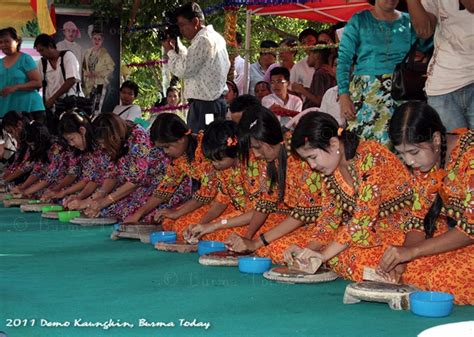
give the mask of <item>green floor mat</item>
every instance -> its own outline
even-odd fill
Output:
[[[343,336],[366,337],[370,336],[399,337],[417,336],[420,332],[435,325],[468,320],[474,318],[474,308],[470,306],[455,306],[452,316],[436,319],[422,318],[405,311],[393,311],[385,304],[374,303],[342,304],[343,293],[348,282],[342,280],[316,285],[288,285],[267,281],[263,277],[240,274],[237,268],[199,266],[197,254],[182,254],[158,252],[151,245],[129,240],[110,241],[111,226],[84,228],[41,218],[38,213],[22,214],[18,208],[0,209],[0,245],[1,277],[0,281],[1,321],[0,329],[11,337],[142,336],[329,336],[334,337]],[[156,327],[142,326],[154,322]],[[107,324],[116,326],[108,328]]]

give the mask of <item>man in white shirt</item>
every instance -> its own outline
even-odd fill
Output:
[[[74,41],[77,38],[82,37],[80,31],[73,21],[68,21],[63,24],[62,31],[65,39],[57,43],[57,49],[61,51],[62,50],[69,50],[73,52],[77,59],[80,65],[82,65],[83,55],[83,51],[81,45]]]
[[[46,34],[41,34],[34,40],[34,47],[42,57],[38,64],[38,68],[41,77],[43,90],[43,99],[46,110],[46,124],[51,134],[57,134],[58,130],[59,114],[68,109],[74,108],[75,100],[71,100],[67,103],[63,101],[63,107],[59,108],[59,100],[63,99],[67,96],[77,96],[84,97],[80,84],[81,80],[81,76],[79,63],[74,54],[70,51],[58,51],[54,39],[50,36]]]
[[[275,113],[280,121],[280,125],[285,125],[291,118],[302,111],[302,102],[300,98],[294,95],[288,93],[290,75],[289,70],[283,67],[277,67],[272,69],[270,75],[271,81],[271,85],[273,93],[264,97],[262,100],[262,105]]]
[[[308,63],[308,55],[300,61],[295,64],[292,68],[290,74],[290,79],[291,83],[295,83],[300,84],[307,88],[309,88],[311,84],[315,70],[315,68]],[[317,44],[318,40],[318,33],[313,29],[309,28],[304,30],[300,33],[298,38],[301,45],[306,46],[311,46]],[[308,54],[309,50],[305,53]]]
[[[43,69],[43,63],[41,60],[38,66],[42,81],[46,81],[46,87],[43,93],[45,100],[45,104],[46,108],[51,109],[59,98],[66,96],[83,96],[80,84],[81,80],[79,63],[74,54],[68,51],[61,58],[61,53],[57,50],[55,42],[53,38],[46,34],[40,34],[36,39],[34,43],[34,47],[37,51],[46,61],[46,70]]]
[[[276,62],[276,52],[271,52],[265,51],[261,52],[258,60],[250,65],[249,70],[249,94],[255,95],[255,85],[259,82],[264,80],[265,72],[272,64]],[[260,43],[260,48],[278,48],[278,44],[276,42],[269,40],[265,40]]]
[[[422,38],[430,38],[434,33],[434,43],[435,49],[428,68],[428,76],[425,88],[428,98],[428,102],[439,114],[443,123],[448,131],[458,128],[474,128],[474,1],[470,0],[412,0],[407,2],[409,11],[413,24],[418,36]]]
[[[204,129],[209,123],[216,119],[225,119],[226,109],[226,103],[223,96],[227,91],[226,81],[230,66],[230,62],[226,47],[226,43],[223,37],[213,29],[212,25],[204,26],[204,15],[198,4],[192,2],[179,7],[174,13],[178,27],[183,37],[192,42],[188,49],[180,44],[178,53],[174,49],[177,41],[170,38],[162,42],[169,59],[168,65],[171,72],[178,77],[184,79],[184,96],[190,102],[190,106],[187,118],[187,123],[194,133]]]
[[[113,113],[125,120],[135,121],[137,118],[141,118],[142,114],[141,107],[133,103],[135,99],[139,93],[139,89],[138,85],[134,82],[130,81],[126,81],[121,84],[120,90],[120,98],[121,104],[116,106],[113,110]]]

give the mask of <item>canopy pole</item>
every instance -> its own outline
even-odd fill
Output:
[[[248,94],[249,92],[249,71],[250,53],[250,49],[251,27],[251,11],[247,9],[246,14],[246,22],[245,43],[245,56],[244,73],[243,80],[244,78],[244,83],[243,90],[244,94]]]

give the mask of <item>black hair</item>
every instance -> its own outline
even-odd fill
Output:
[[[237,139],[237,124],[230,120],[216,120],[210,124],[205,130],[202,145],[203,155],[210,160],[214,160],[219,161],[226,157],[235,158],[239,155],[239,151]]]
[[[338,136],[339,125],[335,118],[328,114],[323,112],[313,112],[308,113],[302,117],[294,129],[291,141],[291,147],[294,151],[308,143],[311,148],[324,150],[326,153],[330,145],[330,139],[336,137],[341,141],[344,146],[344,153],[346,161],[354,158],[359,142],[359,138],[354,132],[344,129]]]
[[[231,113],[242,112],[248,107],[253,106],[260,106],[261,102],[255,96],[247,94],[236,97],[229,106],[229,109]]]
[[[226,83],[228,85],[229,85],[236,96],[239,96],[239,91],[237,86],[235,82],[231,80],[227,80]]]
[[[282,144],[278,157],[278,169],[274,162],[267,163],[267,173],[271,181],[271,190],[278,184],[279,196],[279,200],[282,201],[284,197],[286,180],[287,158],[287,152],[285,147],[282,143],[284,139],[283,133],[279,121],[273,112],[266,108],[260,105],[246,108],[238,125],[238,131],[239,145],[241,152],[243,161],[248,164],[250,153],[251,138],[272,145]]]
[[[178,88],[175,86],[171,86],[167,88],[166,92],[166,96],[168,96],[169,93],[174,91],[177,92],[180,97],[181,97],[181,93],[179,89],[180,88]]]
[[[335,41],[335,31],[332,29],[325,29],[321,31],[318,34],[318,39],[321,34],[325,34],[329,36],[334,43]],[[317,41],[319,42],[317,43],[323,43],[321,42]]]
[[[394,113],[389,123],[389,129],[388,131],[391,142],[395,146],[403,144],[416,144],[426,142],[432,142],[433,137],[435,132],[439,132],[441,137],[440,158],[440,168],[443,169],[446,163],[447,144],[446,135],[446,129],[435,109],[434,109],[425,102],[415,101],[410,101],[396,108]],[[439,192],[424,219],[424,227],[426,238],[432,237],[436,229],[436,221],[440,213],[443,203],[442,199]]]
[[[205,19],[204,14],[200,6],[195,2],[189,2],[179,7],[173,12],[174,16],[174,19],[177,20],[177,17],[181,16],[188,20],[193,20],[191,19],[198,18],[203,24]]]
[[[93,29],[91,33],[91,36],[96,35],[101,35],[103,36],[104,34],[102,30],[98,29]]]
[[[30,156],[29,160],[34,162],[49,163],[48,152],[53,144],[53,139],[46,126],[45,126],[37,122],[33,122],[26,125],[25,128],[26,139],[25,140],[27,144],[34,144],[34,146],[28,145],[30,149]]]
[[[188,137],[188,145],[185,152],[189,163],[191,163],[194,159],[197,146],[197,139],[191,134],[190,129],[182,119],[178,115],[171,113],[163,113],[165,112],[159,114],[153,123],[150,129],[150,137],[153,142],[166,143],[170,143],[175,142],[184,137]]]
[[[272,92],[271,87],[269,83],[265,81],[260,81],[255,84],[255,88],[259,85],[264,84],[270,92]]]
[[[239,32],[234,33],[236,34],[236,40],[237,44],[241,45],[243,41],[243,38],[241,33]]]
[[[277,43],[275,41],[269,40],[265,40],[260,43],[260,48],[277,48],[279,47]],[[276,55],[276,51],[272,52],[265,51],[261,51],[260,54],[261,55],[265,53],[269,53],[275,55]]]
[[[310,52],[319,54],[321,59],[322,64],[330,64],[330,59],[332,52],[332,48],[323,48],[325,49],[319,48],[314,48],[316,49],[311,49]],[[324,42],[317,43],[321,45],[326,45],[326,43]]]
[[[82,127],[86,130],[85,137],[86,146],[84,152],[91,152],[95,150],[97,146],[97,143],[91,122],[88,117],[84,114],[76,112],[67,112],[62,115],[60,119],[58,128],[59,130],[59,134],[63,136],[69,133],[80,133],[80,127]],[[81,151],[76,148],[75,152],[79,153]]]
[[[57,48],[56,45],[55,40],[49,35],[43,33],[37,36],[34,42],[34,48],[35,48],[39,45],[46,48],[51,48],[55,49]]]
[[[22,41],[21,37],[19,37],[15,28],[11,27],[6,27],[8,28],[0,29],[0,37],[7,35],[8,35],[14,40],[17,42],[17,46],[16,50],[19,51],[20,51]]]
[[[310,28],[306,28],[308,29],[305,29],[299,34],[298,39],[299,42],[302,42],[303,39],[308,36],[312,36],[315,37],[316,41],[318,38],[318,34],[315,29]]]
[[[271,78],[276,75],[282,75],[285,79],[287,81],[291,80],[290,79],[290,73],[288,69],[284,67],[276,67],[270,70],[270,78]]]
[[[135,82],[128,80],[123,82],[120,88],[120,90],[121,92],[123,88],[127,88],[133,91],[135,97],[138,97],[139,91],[139,86]]]
[[[280,46],[295,47],[297,46],[297,41],[293,38],[286,38],[281,41],[280,40],[279,46]],[[296,50],[295,51],[294,49],[293,54],[295,57],[298,51]]]

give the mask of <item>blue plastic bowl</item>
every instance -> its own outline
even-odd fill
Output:
[[[258,257],[244,257],[238,257],[238,263],[239,271],[243,273],[257,274],[261,274],[267,271],[271,268],[271,264],[272,262],[270,258]]]
[[[225,251],[226,249],[225,245],[223,242],[215,241],[207,241],[203,240],[205,241],[199,241],[198,244],[198,252],[199,256],[209,254],[213,252]]]
[[[152,245],[154,245],[159,242],[170,243],[176,243],[177,236],[175,231],[160,231],[158,232],[152,232],[150,235],[150,241]]]
[[[119,231],[121,224],[119,223],[117,223],[113,225],[113,231]]]
[[[438,292],[421,291],[419,292],[414,292],[410,294],[410,305],[411,311],[415,314],[419,316],[428,317],[443,317],[448,316],[452,312],[454,296],[448,293]]]

